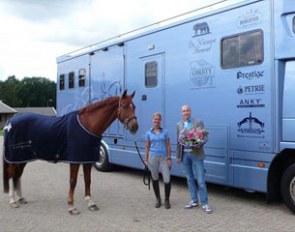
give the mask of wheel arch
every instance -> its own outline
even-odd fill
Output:
[[[295,163],[295,150],[293,149],[285,149],[276,156],[273,160],[270,166],[268,174],[267,183],[267,201],[270,202],[274,201],[281,200],[281,198],[280,187],[283,174],[287,168],[291,165]]]
[[[98,161],[94,163],[94,168],[95,166],[96,170],[104,172],[111,171],[114,165],[110,164],[109,159],[110,149],[108,144],[103,140],[101,140],[99,152],[98,156]]]

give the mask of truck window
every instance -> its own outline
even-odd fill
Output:
[[[74,79],[75,73],[74,72],[70,72],[69,75],[69,86],[70,90],[72,88],[74,88],[74,84],[75,80]]]
[[[221,64],[222,68],[226,69],[245,66],[253,65],[262,63],[264,58],[263,51],[263,34],[262,30],[257,30],[249,32],[240,34],[227,37],[221,40]]]
[[[157,62],[153,61],[151,62],[147,62],[145,65],[145,87],[149,88],[154,87],[156,87],[158,83],[158,66]]]
[[[65,75],[63,74],[61,74],[59,78],[59,88],[60,90],[64,90],[65,88]]]
[[[79,72],[79,78],[78,76],[79,80],[79,87],[84,87],[85,85],[85,81],[86,71],[83,67],[83,69],[80,69]]]

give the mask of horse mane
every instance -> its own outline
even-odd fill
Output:
[[[118,101],[120,97],[118,96],[113,96],[109,97],[103,100],[93,103],[87,105],[79,110],[79,114],[88,113],[92,112],[93,111],[98,109],[99,108],[103,107],[107,105],[111,105]]]

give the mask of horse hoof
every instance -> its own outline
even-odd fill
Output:
[[[11,208],[19,208],[20,207],[18,203],[16,202],[12,202],[10,203],[9,203]]]
[[[18,200],[18,204],[27,204],[28,203],[25,198],[21,198]]]
[[[94,204],[95,205],[88,206],[88,209],[91,211],[96,211],[100,209]]]
[[[68,210],[71,215],[78,215],[81,213],[75,208],[71,208]]]

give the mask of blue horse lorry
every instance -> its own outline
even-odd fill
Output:
[[[134,99],[139,125],[139,129],[136,135],[130,135],[117,120],[104,133],[98,161],[95,166],[98,170],[106,171],[114,164],[143,170],[143,165],[136,150],[135,141],[143,157],[145,144],[144,139],[145,132],[152,126],[152,114],[157,111],[162,114],[162,126],[168,129],[171,138],[173,166],[171,170],[172,175],[183,176],[182,166],[175,163],[176,135],[176,124],[181,118],[181,105],[190,104],[194,116],[203,120],[209,133],[209,140],[205,147],[206,154],[205,165],[207,182],[266,193],[267,201],[282,199],[295,214],[295,58],[295,0],[246,0],[233,4],[223,3],[200,9],[184,17],[175,18],[165,21],[88,46],[57,58],[58,73],[57,78],[57,113],[61,115],[80,108],[91,102],[104,99],[109,96],[121,94],[125,88],[128,92],[137,91]]]

